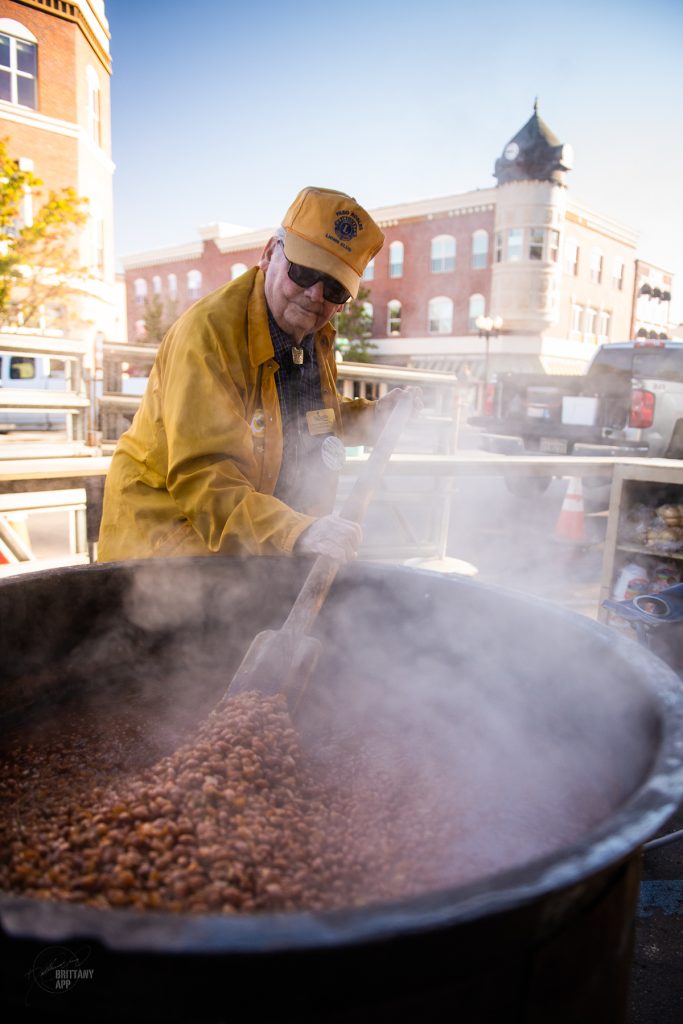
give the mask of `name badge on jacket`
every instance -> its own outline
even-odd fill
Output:
[[[334,431],[335,425],[335,417],[334,410],[329,408],[322,408],[306,412],[306,416],[309,434],[313,436],[330,433]]]

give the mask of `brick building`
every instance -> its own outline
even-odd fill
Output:
[[[120,318],[114,261],[112,181],[114,166],[111,158],[109,34],[103,0],[0,0],[0,135],[8,140],[8,152],[43,181],[45,191],[70,186],[89,200],[89,218],[79,240],[80,263],[88,268],[89,279],[83,287],[74,320],[68,326],[69,335],[82,338],[113,337],[125,333],[116,323]],[[31,217],[30,195],[23,216]],[[46,323],[50,323],[50,310],[46,310]]]
[[[532,117],[505,146],[495,165],[496,187],[372,210],[387,240],[365,275],[377,360],[483,375],[485,345],[490,349],[490,369],[535,369],[557,372],[579,369],[599,342],[627,339],[641,332],[665,334],[672,276],[636,258],[637,232],[571,199],[566,180],[573,160],[570,147],[561,143],[539,116],[535,106]],[[273,229],[253,232],[226,223],[201,227],[199,240],[186,245],[129,256],[124,259],[130,340],[144,336],[144,305],[153,294],[182,312],[192,301],[252,266]],[[486,341],[476,322],[487,315],[499,324]],[[652,297],[656,280],[659,292],[655,318]],[[651,295],[639,298],[645,283]]]

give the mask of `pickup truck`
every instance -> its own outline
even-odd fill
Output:
[[[482,428],[481,447],[488,451],[506,454],[602,455],[683,458],[683,342],[638,340],[603,344],[597,348],[585,374],[575,376],[504,373],[487,388],[483,415],[471,417],[469,423]]]

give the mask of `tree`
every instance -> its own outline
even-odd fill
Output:
[[[29,171],[21,170],[18,161],[9,156],[6,139],[0,141],[0,324],[17,324],[36,327],[64,314],[72,306],[88,274],[78,261],[78,233],[87,221],[87,199],[78,195],[72,187],[49,191],[46,196],[41,188],[43,182]],[[33,214],[26,215],[29,195]]]
[[[151,299],[145,301],[144,314],[145,340],[151,343],[160,343],[167,331],[177,318],[177,312],[176,303],[172,301],[164,304],[160,296],[156,293]]]
[[[337,315],[335,322],[337,333],[337,349],[342,352],[344,359],[359,362],[373,362],[371,351],[376,350],[378,346],[369,341],[372,335],[373,319],[367,309],[367,301],[371,293],[362,284],[355,299],[349,301]]]

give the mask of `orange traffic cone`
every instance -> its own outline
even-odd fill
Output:
[[[556,527],[556,538],[562,542],[583,545],[587,543],[584,512],[584,505],[581,478],[571,478],[569,482]]]

